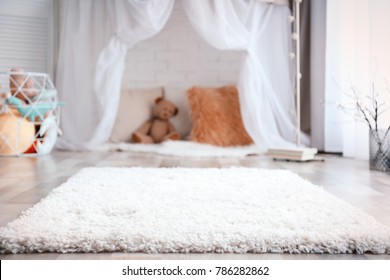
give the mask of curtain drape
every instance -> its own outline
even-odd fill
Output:
[[[64,9],[60,38],[61,42],[59,54],[57,77],[57,87],[62,98],[69,106],[63,110],[61,124],[64,134],[57,146],[58,148],[76,150],[93,149],[108,139],[114,123],[119,102],[121,83],[127,49],[159,32],[167,21],[173,7],[174,0],[161,1],[157,0],[97,0],[68,0],[63,2]]]
[[[317,87],[312,87],[312,97],[316,99],[317,103],[312,103],[315,120],[312,126],[322,130],[313,131],[312,137],[315,143],[321,143],[323,148],[326,152],[341,152],[343,156],[360,159],[369,159],[369,130],[366,122],[358,118],[359,114],[355,107],[356,99],[366,103],[367,107],[372,109],[372,103],[366,98],[372,96],[372,83],[375,83],[375,89],[382,92],[377,98],[378,104],[390,104],[390,95],[385,93],[389,89],[388,79],[390,72],[390,41],[387,35],[390,22],[388,15],[390,8],[390,1],[350,0],[339,1],[335,0],[311,0],[314,10],[313,16],[316,20],[312,26],[316,28],[315,32],[316,40],[313,50],[318,54],[311,61],[316,65],[312,83]],[[390,111],[381,113],[378,129],[386,129],[390,122]],[[325,101],[323,112],[319,112],[320,100]],[[346,114],[339,107],[350,108]],[[318,62],[322,56],[324,57],[324,62]],[[351,92],[353,87],[355,93]],[[326,14],[322,13],[326,9]]]
[[[275,147],[280,146],[286,147],[293,146],[296,138],[294,89],[292,65],[289,56],[291,49],[291,25],[288,19],[290,11],[286,1],[278,1],[279,5],[266,3],[262,1],[250,0],[246,1],[228,0],[221,1],[215,0],[204,0],[200,1],[182,0],[183,6],[189,20],[201,36],[210,44],[218,49],[245,50],[246,54],[242,62],[238,85],[240,96],[241,111],[245,127],[256,143],[264,150],[271,146]],[[302,142],[308,144],[308,139],[304,135]]]
[[[64,134],[57,146],[58,148],[76,150],[93,149],[108,140],[114,123],[120,96],[120,89],[127,49],[159,32],[165,24],[172,10],[174,0],[99,0],[70,0],[64,1],[60,51],[57,76],[57,87],[62,99],[69,104],[62,114],[62,127]],[[246,54],[242,62],[238,85],[242,115],[245,127],[256,143],[265,150],[271,146],[293,146],[296,136],[293,73],[289,54],[291,50],[291,26],[288,20],[290,13],[286,0],[261,1],[257,0],[198,0],[181,0],[191,24],[207,42],[219,49],[245,50]],[[308,139],[304,137],[302,142],[306,144]]]
[[[326,52],[325,93],[326,107],[325,105],[324,134],[325,150],[329,152],[342,152],[344,156],[364,159],[368,159],[368,130],[364,123],[356,121],[352,115],[344,114],[340,109],[335,106],[335,103],[344,104],[350,106],[354,106],[354,100],[347,97],[348,95],[352,95],[351,87],[355,88],[363,95],[369,93],[371,84],[370,78],[371,74],[370,49],[371,38],[370,31],[370,0],[361,0],[357,1],[351,0],[340,1],[332,0],[327,0],[327,7],[326,34]]]

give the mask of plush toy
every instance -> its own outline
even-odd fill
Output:
[[[0,114],[0,155],[16,155],[20,154],[24,152],[33,144],[35,137],[35,127],[33,123],[28,121],[22,116],[19,113],[16,109],[13,108],[7,113]]]
[[[23,69],[19,68],[13,68],[10,72],[10,88],[12,96],[13,96],[21,100],[25,103],[30,103],[32,99],[38,95],[39,93],[35,86],[33,79],[32,79],[26,75]]]
[[[160,97],[155,100],[155,106],[153,111],[154,115],[153,119],[150,120],[143,124],[138,130],[133,133],[132,138],[133,142],[138,143],[143,143],[147,144],[154,143],[159,143],[163,141],[170,140],[179,140],[181,136],[175,129],[173,125],[169,120],[173,116],[177,115],[178,111],[177,107],[171,102],[161,97]]]
[[[57,107],[61,107],[65,105],[65,103],[63,102],[58,102],[36,103],[33,105],[25,105],[22,100],[13,96],[6,99],[6,103],[9,105],[13,105],[19,112],[22,116],[27,117],[29,118],[32,123],[37,117],[41,121],[43,121],[45,117],[46,116],[44,115],[53,110]]]
[[[55,89],[37,88],[31,74],[25,72],[19,68],[14,68],[10,71],[9,82],[9,88],[10,92],[0,92],[0,155],[19,155],[25,153],[47,154],[51,151],[57,139],[58,126],[55,117],[52,112],[56,108],[66,105],[62,102],[54,102],[52,97],[56,95]],[[39,85],[39,81],[35,82]]]
[[[40,126],[38,133],[36,135],[37,139],[34,142],[24,153],[28,154],[32,154],[45,155],[50,153],[54,146],[57,140],[58,132],[58,128],[56,120],[53,116],[48,116],[50,117],[45,118]]]
[[[21,104],[26,104],[27,96],[35,97],[38,93],[34,86],[33,80],[28,79],[21,69],[17,68],[11,70],[10,80],[10,92],[0,92],[0,155],[17,155],[22,153],[28,149],[34,141],[35,137],[35,126],[21,115],[17,109],[9,106],[8,99],[13,98],[19,100]]]
[[[8,92],[0,92],[0,114],[7,113],[9,112],[9,108],[6,102],[6,100],[12,95]]]

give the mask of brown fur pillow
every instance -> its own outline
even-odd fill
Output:
[[[218,146],[229,146],[248,145],[254,142],[246,131],[243,125],[241,115],[237,90],[235,86],[226,86],[219,88],[209,88],[193,87],[187,91],[193,126],[190,136],[190,139],[195,142],[206,143]]]

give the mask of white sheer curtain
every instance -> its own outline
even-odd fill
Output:
[[[347,0],[343,1],[327,0],[327,7],[326,34],[326,48],[325,99],[327,103],[325,107],[324,132],[324,136],[325,150],[329,152],[342,152],[344,156],[362,158],[368,158],[368,131],[364,124],[355,121],[354,118],[341,112],[333,103],[354,104],[354,100],[348,100],[341,91],[349,91],[351,86],[368,93],[370,86],[370,41],[369,28],[370,24],[369,13],[369,0]]]
[[[342,112],[334,104],[339,103],[353,108],[355,101],[347,95],[352,95],[351,87],[355,88],[360,94],[361,100],[366,100],[366,95],[371,96],[372,82],[375,82],[375,88],[383,91],[389,87],[390,65],[390,40],[388,34],[390,1],[354,0],[327,0],[325,4],[320,0],[315,0],[321,6],[319,12],[326,10],[326,25],[322,28],[327,31],[324,40],[325,52],[324,75],[325,85],[317,91],[312,91],[315,95],[319,106],[319,100],[325,100],[324,117],[319,119],[313,124],[317,127],[324,127],[320,134],[314,131],[313,137],[319,140],[322,136],[323,147],[326,152],[342,152],[343,156],[361,159],[369,159],[369,136],[367,124],[356,120],[354,116]],[[381,120],[378,124],[379,129],[386,129],[390,121],[390,111],[380,116]],[[390,103],[390,95],[384,93],[378,99],[378,103]]]
[[[182,0],[184,9],[192,25],[207,42],[217,49],[246,50],[246,55],[243,60],[239,78],[238,88],[240,93],[241,110],[245,127],[256,143],[265,150],[272,146],[292,146],[296,138],[295,111],[292,68],[289,56],[291,49],[291,25],[288,19],[290,12],[286,1],[276,1],[279,5],[264,3],[268,1],[247,0],[243,1],[231,0],[204,0],[200,1]],[[308,143],[308,139],[304,136],[303,143]]]
[[[169,17],[173,6],[174,0],[161,1],[157,0],[97,0],[67,0],[63,2],[63,9],[60,38],[61,42],[57,72],[57,87],[61,97],[69,105],[63,110],[61,124],[64,134],[57,146],[58,148],[75,150],[92,149],[105,142],[109,137],[114,123],[119,101],[121,83],[127,49],[135,44],[156,34],[162,29]]]
[[[383,89],[388,87],[387,81],[390,71],[390,58],[389,51],[390,41],[387,37],[389,20],[388,13],[390,6],[389,1],[351,0],[338,1],[334,0],[327,0],[326,71],[326,77],[325,100],[329,101],[325,109],[325,151],[342,152],[344,156],[367,160],[369,156],[369,138],[368,127],[366,123],[358,121],[352,116],[343,113],[332,104],[336,102],[344,104],[350,107],[354,105],[354,99],[346,96],[352,94],[351,87],[356,89],[362,100],[371,95],[372,83],[374,81],[377,89]],[[390,114],[387,118],[387,124],[390,119]],[[385,114],[380,117],[385,120]],[[378,128],[383,128],[381,122]],[[379,104],[383,101],[379,99]]]

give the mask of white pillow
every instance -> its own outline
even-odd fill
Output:
[[[141,125],[152,117],[152,110],[156,98],[162,97],[163,92],[163,88],[152,88],[150,89],[122,89],[121,94],[120,102],[116,119],[110,138],[110,141],[115,143],[122,142],[130,142],[132,133],[140,127]]]
[[[174,125],[176,129],[181,135],[184,140],[191,130],[192,125],[191,120],[189,113],[189,108],[187,96],[185,88],[175,87],[167,86],[169,87],[165,87],[165,98],[174,103],[177,107],[179,111],[178,114],[171,119],[172,124]]]

